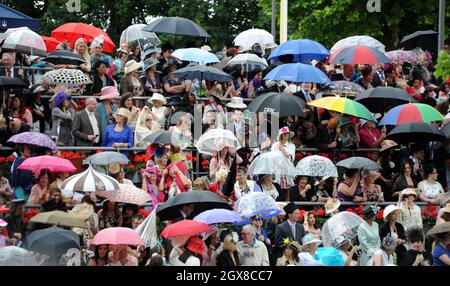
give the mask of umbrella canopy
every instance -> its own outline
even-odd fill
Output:
[[[269,46],[267,47],[275,46],[274,36],[268,32],[262,29],[255,29],[253,28],[240,33],[233,41],[234,45],[239,47],[243,47],[245,49],[243,50],[249,49],[256,43],[260,44],[262,48]]]
[[[369,36],[352,36],[340,40],[331,48],[330,52],[333,53],[339,50],[340,49],[345,48],[351,46],[362,45],[376,49],[380,51],[381,52],[385,52],[385,46],[380,42],[374,38]]]
[[[157,33],[169,34],[176,35],[180,35],[196,37],[204,37],[206,38],[210,36],[205,30],[194,22],[188,19],[180,17],[164,17],[153,22],[148,25],[141,30],[146,31]]]
[[[231,209],[231,208],[221,197],[214,193],[209,191],[190,191],[181,193],[174,197],[170,198],[162,205],[158,205],[157,210],[157,215],[161,221],[167,220],[171,220],[180,215],[179,211],[182,205],[189,204],[194,204],[194,214],[196,215],[202,212],[207,210],[216,208]]]
[[[66,253],[69,249],[73,248],[80,249],[80,239],[78,235],[74,232],[70,230],[66,230],[58,227],[51,227],[41,230],[34,230],[31,234],[27,236],[25,243],[26,247],[25,248],[31,251],[40,253],[45,254],[51,257],[57,257],[61,256]]]
[[[119,152],[109,151],[105,151],[107,152],[103,152],[97,153],[86,158],[83,162],[83,164],[95,165],[102,166],[106,166],[113,163],[126,164],[130,163],[128,157],[123,154]]]
[[[313,156],[308,156],[299,161],[296,167],[296,172],[298,176],[321,177],[333,177],[337,178],[338,176],[337,168],[331,160],[322,156],[312,155]]]
[[[138,205],[143,205],[148,202],[152,200],[152,199],[149,193],[132,185],[123,184],[119,184],[119,190],[112,192],[101,191],[96,193],[98,196],[103,197],[115,202],[128,203]]]
[[[193,220],[196,221],[202,222],[209,225],[213,224],[224,223],[233,223],[238,221],[242,218],[234,211],[229,210],[225,209],[212,209],[201,213],[195,217],[194,218]]]
[[[443,126],[440,130],[443,134],[444,135],[448,138],[450,138],[450,124],[445,124],[447,125]]]
[[[86,63],[86,60],[80,55],[71,51],[63,50],[59,50],[57,51],[51,52],[43,61],[54,64],[55,65],[75,65],[77,66],[81,64]]]
[[[4,76],[0,76],[0,87],[3,87],[7,89],[12,88],[16,88],[27,87],[27,85],[21,79],[17,78],[11,78]]]
[[[265,112],[273,113],[277,112],[279,117],[281,118],[289,116],[298,116],[305,117],[303,110],[306,105],[306,102],[296,96],[290,95],[283,93],[268,93],[259,96],[254,99],[249,105],[247,109],[256,113]]]
[[[334,92],[342,94],[354,93],[359,94],[366,90],[363,87],[356,83],[345,81],[333,81],[329,86]]]
[[[41,36],[41,37],[44,41],[46,48],[47,52],[51,52],[55,51],[58,45],[62,43],[56,39],[52,37],[45,36]]]
[[[314,60],[322,61],[330,56],[330,52],[321,44],[317,42],[307,39],[303,39],[299,40],[292,40],[288,41],[277,47],[273,50],[268,59],[271,60],[279,60],[280,56],[293,54],[294,58],[294,62],[302,62]]]
[[[386,63],[390,62],[388,58],[383,53],[376,49],[369,47],[361,45],[352,46],[341,49],[334,52],[329,59],[329,62],[333,64],[353,64],[351,65],[360,64],[367,64],[372,65]]]
[[[263,192],[252,192],[243,196],[236,202],[235,206],[236,212],[244,219],[237,223],[240,225],[245,224],[250,222],[249,218],[256,216],[260,216],[264,219],[267,219],[277,215],[281,212],[277,207],[275,200],[267,194]]]
[[[299,63],[294,63],[292,64],[284,64],[275,68],[267,74],[264,80],[282,80],[299,83],[305,82],[309,82],[323,84],[330,84],[331,82],[327,75],[323,73],[320,69],[310,65]]]
[[[220,61],[215,54],[196,48],[188,48],[184,49],[179,49],[173,52],[172,56],[177,58],[183,61],[196,62],[202,64],[218,63]]]
[[[187,79],[189,80],[198,79],[202,80],[213,81],[224,82],[233,80],[232,76],[216,68],[204,66],[205,65],[197,65],[193,66],[189,66],[175,71],[170,74],[173,75],[185,80]]]
[[[117,245],[127,245],[140,246],[144,244],[138,233],[133,230],[129,228],[123,227],[113,227],[107,228],[102,230],[96,234],[89,244],[94,245],[100,245],[104,244]]]
[[[255,68],[259,68],[262,70],[267,69],[268,65],[266,60],[261,58],[254,54],[246,53],[242,54],[240,54],[232,58],[227,64],[227,66],[237,65],[241,65],[245,68],[243,69],[248,72],[255,69]]]
[[[401,42],[400,43],[400,47],[402,47],[408,50],[412,50],[418,47],[425,48],[432,46],[437,42],[438,36],[439,33],[431,30],[426,30],[428,31],[417,31],[413,33],[402,38]]]
[[[336,165],[337,167],[341,167],[349,169],[355,169],[362,170],[360,169],[373,170],[377,170],[381,167],[375,162],[367,158],[363,157],[352,157],[339,161]]]
[[[49,84],[54,85],[63,84],[71,86],[79,86],[93,83],[92,82],[91,79],[80,70],[74,69],[69,69],[61,68],[63,69],[58,69],[47,72],[43,75],[43,79],[45,79]]]
[[[429,123],[419,122],[411,122],[407,123],[401,124],[396,127],[387,135],[386,139],[394,140],[394,141],[399,143],[402,142],[422,142],[437,141],[444,140],[445,136],[438,128],[433,125]]]
[[[17,169],[33,171],[35,173],[39,173],[42,169],[47,169],[51,172],[74,172],[78,169],[72,164],[72,162],[66,159],[60,158],[59,157],[44,155],[46,156],[41,156],[33,157],[26,159]]]
[[[364,91],[360,94],[356,96],[355,100],[363,105],[368,108],[371,112],[376,113],[384,113],[389,106],[395,106],[399,105],[413,101],[412,97],[404,90],[399,88],[387,87],[376,87]]]
[[[154,47],[158,46],[161,42],[155,33],[141,30],[147,26],[146,24],[135,24],[128,27],[121,33],[120,40],[120,45],[124,43],[126,43],[130,44],[133,42],[138,42],[140,46],[141,44],[141,50],[146,44],[150,43]]]
[[[176,223],[166,226],[161,233],[161,237],[163,237],[167,239],[182,236],[189,236],[187,237],[199,235],[206,232],[212,232],[215,230],[207,224],[199,221],[189,220],[183,220]]]
[[[37,132],[24,132],[19,134],[18,134],[11,137],[7,142],[19,144],[28,144],[43,147],[48,148],[54,151],[57,151],[58,149],[54,141],[50,139],[47,135]]]
[[[417,54],[412,51],[399,50],[395,50],[395,51],[386,52],[385,55],[387,56],[391,63],[404,63],[402,62],[414,63],[418,62],[418,58]]]
[[[92,25],[87,24],[83,23],[67,23],[60,26],[51,32],[51,37],[52,37],[60,41],[66,41],[73,47],[78,38],[82,38],[86,40],[87,43],[92,42],[95,38],[100,37],[103,39],[103,50],[108,53],[114,52],[115,45],[111,38],[102,30]]]
[[[378,125],[399,125],[404,123],[417,122],[429,122],[427,123],[438,121],[440,122],[446,120],[436,109],[431,106],[427,104],[415,103],[408,103],[396,107],[390,110],[383,118]]]
[[[28,55],[43,56],[47,56],[46,50],[46,46],[44,41],[41,36],[34,32],[28,29],[20,29],[8,34],[7,38],[3,41],[2,49],[15,51],[20,53],[24,53]]]
[[[258,175],[291,176],[295,176],[296,172],[295,168],[292,162],[285,157],[284,154],[279,151],[272,151],[270,152],[266,152],[256,157],[252,162],[248,170],[248,174],[252,176],[254,175]]]
[[[372,121],[377,122],[377,121],[367,108],[361,104],[353,100],[343,97],[335,96],[337,97],[325,97],[308,102],[307,104],[316,107],[338,112],[356,117],[361,118]]]
[[[94,170],[91,165],[87,170],[83,172],[70,177],[64,181],[60,188],[62,190],[69,192],[84,192],[107,191],[116,191],[120,189],[119,184],[117,180],[109,176],[103,174]]]
[[[226,147],[230,148],[230,152],[236,152],[241,147],[235,135],[229,130],[217,128],[213,129],[210,129],[201,136],[196,143],[196,147],[199,153],[207,155],[215,155],[221,150]]]
[[[332,216],[327,220],[323,226],[321,235],[324,246],[329,247],[333,247],[338,248],[342,245],[350,241],[357,236],[357,231],[360,224],[364,222],[362,218],[357,215],[353,213],[344,211]]]
[[[74,216],[68,213],[61,211],[52,211],[50,212],[43,212],[36,215],[31,218],[31,222],[47,224],[51,224],[57,226],[77,227],[80,228],[89,228],[85,221]]]
[[[5,227],[9,224],[7,222],[1,219],[0,220],[0,227]]]
[[[180,134],[175,132],[165,131],[160,131],[153,133],[144,138],[143,141],[150,144],[171,145],[181,145],[185,144],[190,143],[190,138],[188,138]]]
[[[0,266],[39,266],[38,262],[37,262],[32,253],[31,253],[25,249],[14,246],[7,246],[9,247],[0,248]]]

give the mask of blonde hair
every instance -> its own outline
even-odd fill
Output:
[[[75,43],[73,51],[76,53],[77,53],[77,49],[80,44],[83,43],[85,44],[86,48],[82,56],[86,61],[87,66],[88,64],[88,70],[90,70],[91,69],[90,56],[88,49],[88,47],[87,43],[84,38],[78,38]]]
[[[227,235],[224,239],[223,245],[223,249],[229,251],[234,252],[236,249],[236,245],[232,236],[231,235]]]
[[[225,168],[222,168],[218,170],[215,175],[216,181],[220,181],[220,180],[228,175],[229,170]]]

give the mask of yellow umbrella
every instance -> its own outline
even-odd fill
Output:
[[[375,122],[378,122],[371,113],[366,107],[359,103],[353,100],[344,97],[334,96],[329,97],[323,97],[312,101],[308,103],[308,105],[333,111],[348,115],[364,119]]]
[[[58,226],[76,227],[83,228],[88,228],[86,222],[72,215],[62,211],[52,211],[50,212],[46,212],[40,213],[31,218],[30,222],[41,223],[46,224],[50,224]]]

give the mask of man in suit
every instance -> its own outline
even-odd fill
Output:
[[[289,241],[298,241],[301,245],[302,238],[306,235],[304,228],[302,224],[298,222],[300,214],[300,212],[297,206],[294,202],[291,202],[284,207],[285,214],[286,212],[287,221],[284,222],[276,226],[275,233],[275,246],[274,253],[277,258],[281,257],[283,252],[284,243],[285,239],[289,239]]]
[[[246,124],[244,115],[243,111],[247,108],[247,106],[240,97],[233,97],[231,102],[226,105],[230,110],[227,115],[230,117],[226,125],[226,129],[234,133],[242,147],[248,146],[244,143],[246,142],[246,137],[249,133],[249,128],[248,124]]]
[[[192,215],[194,212],[194,204],[184,204],[186,205],[182,205],[179,212],[179,215],[177,216],[173,219],[173,223],[188,219],[192,219]]]
[[[97,101],[94,97],[90,97],[86,99],[85,104],[86,108],[76,114],[74,120],[72,128],[72,133],[74,137],[74,142],[75,146],[91,146],[98,145],[101,141],[101,137],[102,131],[99,124],[100,120],[99,115],[95,113],[97,105]]]
[[[30,84],[24,70],[16,67],[14,67],[15,58],[13,54],[8,52],[6,52],[2,54],[2,62],[3,66],[0,70],[0,76],[5,76],[11,78],[18,78],[24,81],[27,86],[31,85]]]

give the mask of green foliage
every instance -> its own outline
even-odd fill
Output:
[[[445,81],[450,78],[450,53],[445,51],[441,51],[439,54],[435,68],[435,76],[438,78],[443,78]]]

